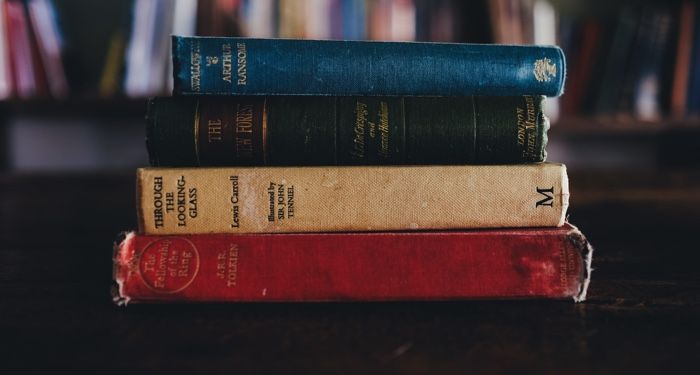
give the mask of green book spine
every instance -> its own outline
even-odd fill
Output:
[[[550,124],[543,113],[544,96],[494,97],[345,97],[283,96],[221,97],[207,96],[203,97],[172,97],[154,98],[149,101],[147,117],[147,144],[152,166],[185,167],[189,166],[318,165],[488,164],[517,164],[545,161],[546,132]]]

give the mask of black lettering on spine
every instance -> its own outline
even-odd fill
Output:
[[[160,177],[154,177],[153,192],[153,205],[154,207],[153,212],[154,222],[155,228],[159,228],[163,227],[164,222],[163,205],[163,178],[159,176]]]
[[[165,197],[166,195],[166,212],[169,213],[174,211],[175,209],[175,204],[174,193],[172,192],[166,192]]]
[[[537,187],[536,189],[538,194],[542,195],[543,197],[542,199],[536,202],[536,207],[542,206],[546,206],[553,207],[554,195],[554,187],[551,187],[547,189],[545,189]]]
[[[197,209],[198,204],[197,203],[197,188],[190,188],[189,191],[189,217],[193,219],[197,217],[198,212]]]
[[[294,187],[293,185],[288,187],[287,192],[287,217],[289,218],[293,218],[294,216]]]
[[[186,196],[185,191],[186,181],[184,176],[180,176],[180,177],[177,181],[176,197],[177,215],[177,224],[179,227],[183,227],[187,225],[186,220]]]
[[[285,219],[285,208],[286,206],[284,194],[285,190],[285,186],[282,182],[281,184],[278,184],[277,191],[277,220],[281,220]]]
[[[276,184],[272,182],[270,182],[267,192],[269,200],[269,206],[267,220],[268,218],[268,222],[274,222],[275,220],[275,196]]]
[[[230,225],[231,228],[240,228],[240,215],[239,200],[240,202],[239,193],[239,180],[237,175],[235,176],[230,176],[229,180],[231,184],[231,197],[230,199],[232,215],[232,221]]]

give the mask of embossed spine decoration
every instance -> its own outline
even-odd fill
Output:
[[[489,97],[352,97],[262,96],[187,97],[153,98],[149,103],[147,119],[147,143],[152,166],[341,165],[462,164],[518,164],[544,161],[549,122],[543,114],[543,96]]]
[[[562,93],[565,76],[565,60],[562,50],[554,46],[516,46],[444,43],[345,41],[323,41],[218,37],[185,37],[173,36],[174,94],[254,95],[396,95],[401,96],[534,95],[557,96]]]

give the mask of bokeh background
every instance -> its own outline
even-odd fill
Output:
[[[695,1],[550,0],[163,0],[0,0],[0,139],[3,144],[0,165],[5,173],[80,171],[128,171],[147,164],[144,136],[145,97],[169,94],[172,86],[169,46],[170,34],[330,39],[351,39],[560,45],[566,53],[568,68],[565,95],[547,101],[547,112],[552,121],[548,160],[566,163],[573,170],[617,171],[662,171],[695,169],[700,159],[697,152],[700,136],[700,8]]]
[[[0,374],[69,372],[88,373],[178,372],[373,373],[617,373],[696,373],[700,343],[700,254],[697,250],[700,205],[700,2],[676,0],[46,0],[0,0],[0,354]],[[112,246],[116,233],[136,229],[134,168],[148,165],[144,136],[147,96],[170,94],[169,36],[173,34],[334,39],[407,40],[484,43],[559,44],[567,54],[568,74],[564,96],[546,101],[551,120],[549,160],[568,164],[571,190],[570,221],[583,231],[595,248],[592,280],[587,301],[486,301],[282,304],[130,305],[126,310],[113,305],[109,291],[112,284]]]

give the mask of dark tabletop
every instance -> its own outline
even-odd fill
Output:
[[[135,228],[133,175],[129,174],[75,175],[7,175],[0,177],[0,240],[0,373],[31,372],[41,373],[87,369],[94,373],[129,373],[140,370],[243,373],[267,370],[285,373],[442,373],[491,372],[602,373],[697,372],[700,351],[700,248],[697,237],[700,223],[700,173],[681,172],[647,173],[572,173],[570,221],[580,227],[595,247],[593,279],[587,303],[575,304],[570,301],[476,301],[417,303],[366,303],[147,305],[114,306],[110,296],[112,243],[119,231]]]

